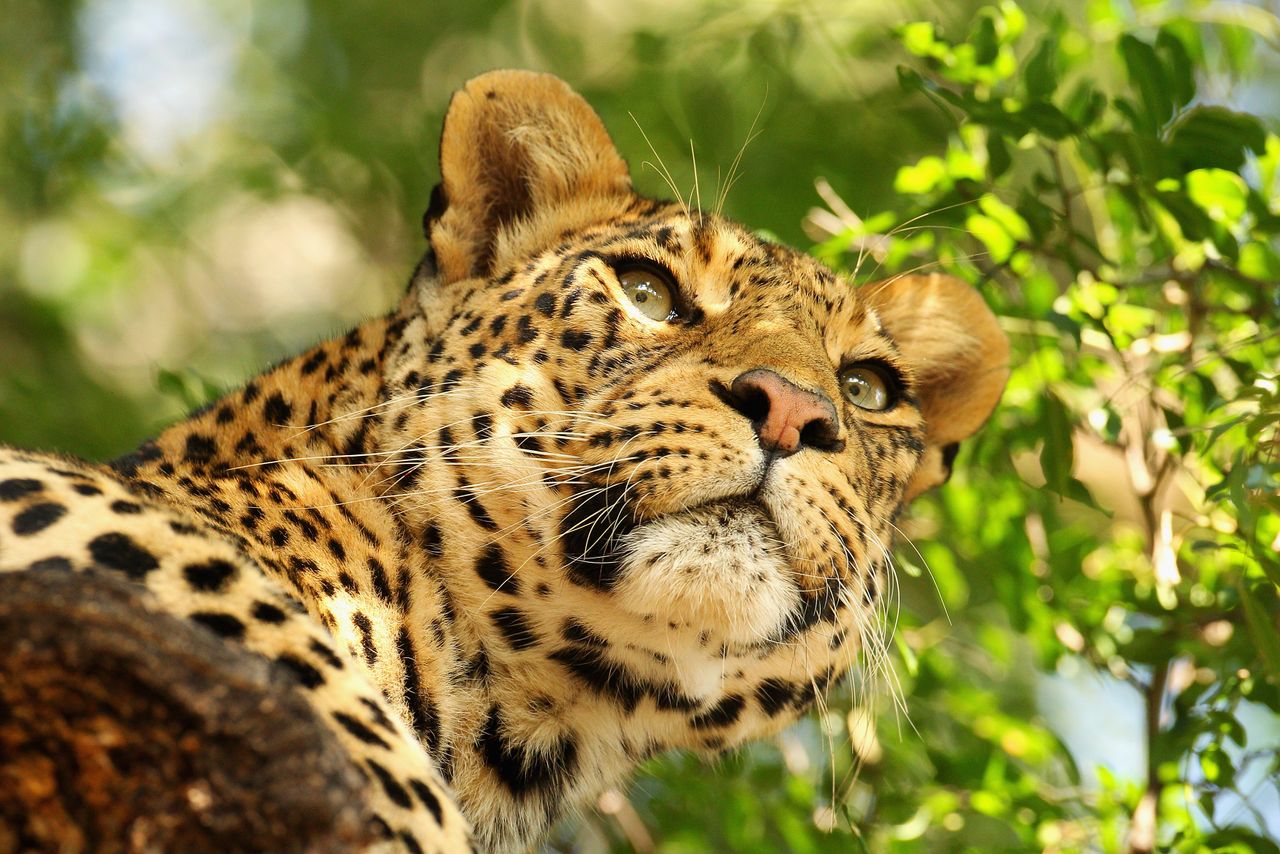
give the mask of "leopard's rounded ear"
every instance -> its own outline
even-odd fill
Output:
[[[584,100],[555,76],[527,71],[504,70],[488,72],[469,81],[453,96],[446,115],[440,148],[441,186],[425,221],[441,279],[446,283],[489,273],[504,231],[548,206],[561,205],[570,200],[611,197],[631,192],[629,172],[598,116]]]
[[[926,449],[914,482],[908,490],[908,499],[947,478],[956,444],[974,433],[986,421],[1002,394],[1009,375],[1009,343],[993,312],[974,288],[959,278],[940,274],[903,276],[862,286],[857,293],[874,312],[910,366],[915,380],[915,389],[926,424]]]

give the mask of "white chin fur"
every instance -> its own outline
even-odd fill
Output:
[[[738,502],[719,502],[638,526],[623,538],[623,558],[615,600],[631,612],[698,630],[711,630],[732,643],[752,643],[775,633],[801,601],[772,524],[758,508]]]

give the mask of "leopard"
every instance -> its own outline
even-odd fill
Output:
[[[879,608],[891,583],[894,524],[914,498],[948,480],[959,444],[988,421],[1009,376],[1009,343],[978,289],[953,275],[917,272],[858,285],[809,256],[711,211],[637,193],[627,165],[591,106],[556,76],[502,69],[473,78],[452,96],[442,125],[439,182],[423,219],[426,250],[397,306],[282,362],[107,464],[6,447],[0,454],[0,580],[21,581],[90,615],[122,607],[118,631],[161,621],[142,651],[207,684],[249,667],[257,676],[211,697],[263,696],[245,726],[311,725],[310,735],[264,758],[287,783],[293,763],[321,753],[343,786],[344,821],[325,825],[330,841],[280,836],[278,850],[523,851],[611,787],[624,786],[642,762],[671,750],[717,755],[778,733],[819,702],[880,629]],[[39,848],[40,828],[11,809],[2,808],[10,840]],[[60,711],[31,692],[13,701],[54,717]],[[98,624],[79,616],[52,634],[65,638]],[[65,665],[77,680],[92,674],[93,655]],[[186,808],[208,810],[219,790],[207,787]],[[221,651],[237,657],[227,667],[196,665]],[[239,836],[222,851],[261,842]]]

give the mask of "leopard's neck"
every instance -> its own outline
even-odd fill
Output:
[[[385,398],[384,366],[399,346],[412,306],[408,300],[399,309],[283,362],[114,462],[112,467],[157,498],[196,517],[230,538],[314,614],[371,674],[374,681],[430,748],[439,744],[447,697],[431,698],[425,686],[443,686],[458,667],[453,627],[438,616],[453,612],[447,592],[419,539],[395,511],[395,485],[379,467],[378,425],[408,402]]]
[[[509,804],[501,816],[469,816],[493,848],[535,836],[584,793],[572,790],[582,777],[539,787],[536,799],[508,789],[492,765],[520,761],[515,734],[539,727],[538,715],[528,712],[550,685],[565,678],[551,660],[513,674],[503,661],[490,658],[492,628],[482,617],[456,605],[445,578],[451,567],[472,566],[474,555],[444,554],[398,513],[398,475],[377,440],[384,424],[418,401],[388,397],[384,372],[412,318],[413,305],[408,299],[401,308],[283,362],[112,463],[113,467],[137,486],[230,537],[327,627],[416,733],[464,804]],[[578,762],[605,762],[616,780],[633,766],[618,744],[574,744]],[[509,767],[514,780],[525,772]]]

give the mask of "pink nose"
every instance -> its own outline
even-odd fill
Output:
[[[826,395],[802,389],[771,370],[758,368],[743,373],[734,380],[729,389],[732,406],[751,420],[760,444],[764,449],[785,456],[795,453],[806,445],[828,451],[835,449],[839,428],[836,409]]]

